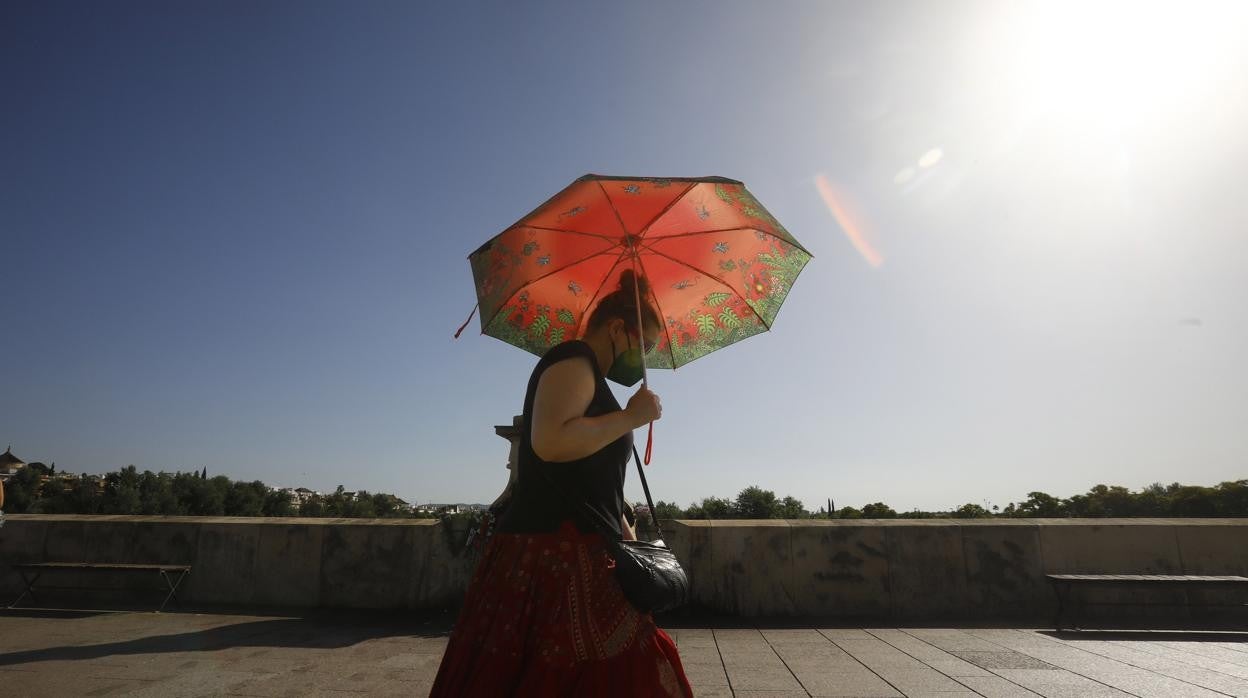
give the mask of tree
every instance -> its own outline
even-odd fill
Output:
[[[862,512],[855,508],[847,506],[840,509],[837,513],[837,518],[846,519],[862,519]]]
[[[700,503],[691,505],[686,514],[689,519],[728,519],[734,517],[733,505],[729,500],[715,497],[703,498]]]
[[[267,517],[277,517],[292,516],[297,514],[292,505],[293,501],[290,493],[282,490],[272,490],[265,494],[262,510],[263,515]]]
[[[1248,517],[1248,480],[1240,480],[1220,483],[1216,490],[1218,515],[1228,517]]]
[[[774,492],[762,489],[756,486],[751,486],[742,490],[737,496],[734,508],[737,517],[745,519],[765,519],[778,518],[779,512],[779,505]]]
[[[367,491],[361,490],[356,495],[349,503],[347,509],[349,513],[346,515],[357,518],[377,518],[377,513],[374,506],[373,498]]]
[[[324,498],[324,515],[331,517],[350,517],[350,512],[349,501],[343,485],[338,485],[335,492]]]
[[[1027,500],[1019,504],[1017,510],[1020,517],[1035,517],[1054,518],[1064,516],[1065,512],[1061,500],[1042,492],[1029,492]]]
[[[1166,492],[1165,486],[1160,483],[1154,483],[1144,488],[1138,495],[1133,495],[1134,507],[1134,516],[1161,517],[1170,515],[1171,502]]]
[[[399,499],[392,494],[376,493],[371,496],[371,505],[374,512],[374,516],[378,518],[390,518],[394,517],[399,508]]]
[[[675,504],[660,500],[655,503],[654,512],[655,517],[661,520],[686,518],[685,511]]]
[[[140,476],[138,485],[140,500],[139,510],[142,515],[173,515],[179,513],[178,502],[173,490],[173,480],[168,474],[163,472],[155,474],[150,471],[146,471]]]
[[[224,516],[225,495],[230,481],[222,476],[215,477],[211,480],[205,480],[196,474],[176,473],[172,481],[172,490],[177,502],[177,512],[182,515],[203,516]]]
[[[941,518],[943,515],[915,509],[907,512],[897,514],[897,518],[902,519],[922,519]]]
[[[140,476],[134,465],[129,465],[116,472],[110,473],[104,477],[105,486],[100,508],[101,512],[111,514],[139,514],[141,510]]]
[[[992,518],[992,513],[987,510],[983,507],[977,504],[967,503],[956,509],[952,514],[953,518],[962,518],[966,519],[973,518]]]
[[[778,517],[784,519],[806,519],[812,516],[805,508],[802,502],[790,496],[787,496],[778,503]]]
[[[1120,486],[1107,486],[1102,484],[1094,487],[1090,493],[1099,503],[1099,508],[1105,517],[1127,517],[1135,515],[1136,503],[1133,495],[1127,488]]]
[[[49,514],[72,513],[72,506],[69,495],[70,485],[66,480],[58,477],[50,479],[42,484],[36,501],[34,501],[27,513],[42,513]]]
[[[318,495],[313,495],[302,502],[299,508],[299,516],[304,517],[317,517],[326,516],[326,510],[325,503],[322,497]]]
[[[1172,506],[1172,515],[1183,517],[1212,517],[1218,515],[1218,508],[1214,488],[1194,486],[1178,486],[1170,495]]]
[[[887,505],[881,502],[868,504],[863,507],[861,511],[862,518],[867,519],[890,519],[897,518],[897,512]]]
[[[267,488],[260,480],[248,483],[234,481],[228,484],[225,489],[225,494],[223,498],[223,508],[225,516],[244,516],[255,517],[263,515],[265,499],[267,492]]]
[[[77,478],[69,479],[54,478],[45,483],[36,511],[30,513],[69,514],[98,514],[101,501],[98,487],[95,480],[84,474]]]
[[[39,498],[40,482],[39,474],[29,468],[21,468],[5,484],[5,506],[10,513],[35,513],[34,508]]]
[[[68,489],[70,496],[70,511],[74,513],[89,514],[99,513],[101,498],[97,479],[84,473],[78,479],[72,488]]]

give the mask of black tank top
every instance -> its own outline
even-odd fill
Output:
[[[590,418],[622,409],[599,370],[592,348],[583,341],[573,340],[552,347],[539,361],[529,380],[523,411],[524,420],[518,457],[518,477],[511,501],[500,519],[497,530],[506,533],[548,533],[557,530],[562,521],[571,520],[582,533],[600,532],[602,526],[619,538],[620,522],[624,507],[623,488],[628,458],[632,450],[633,438],[631,431],[596,452],[578,460],[561,463],[545,462],[532,450],[531,427],[535,394],[541,376],[552,364],[576,357],[586,357],[592,366],[596,385],[594,396],[584,415]]]

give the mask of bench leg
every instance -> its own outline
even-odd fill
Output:
[[[23,598],[29,595],[33,601],[37,603],[37,599],[34,593],[34,586],[43,572],[35,572],[33,578],[28,578],[25,572],[19,569],[18,572],[25,584],[25,589],[14,601],[9,604],[8,608],[15,608]]]
[[[1065,610],[1066,597],[1069,592],[1069,585],[1061,582],[1054,581],[1053,586],[1058,602],[1058,607],[1054,617],[1053,623],[1057,632],[1062,632],[1062,621]]]
[[[180,572],[175,580],[171,578],[167,571],[162,569],[160,572],[162,577],[165,581],[169,588],[169,592],[156,612],[158,613],[162,611],[171,599],[180,607],[180,603],[177,599],[176,594],[176,590],[182,581],[189,572],[189,570],[184,570]]]

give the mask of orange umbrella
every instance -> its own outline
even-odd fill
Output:
[[[580,178],[469,255],[477,290],[482,332],[540,355],[556,344],[580,336],[598,297],[615,286],[621,271],[629,268],[649,281],[651,301],[665,324],[657,346],[645,357],[649,368],[675,368],[771,327],[783,301],[811,256],[739,181],[718,177],[684,178],[611,177],[591,174]]]

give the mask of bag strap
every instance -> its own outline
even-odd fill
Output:
[[[639,475],[643,488],[651,517],[658,535],[660,539],[664,536],[657,517],[642,464],[635,444],[632,448]]]

